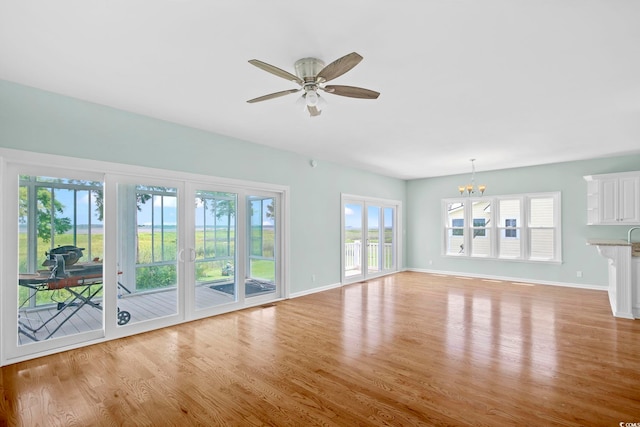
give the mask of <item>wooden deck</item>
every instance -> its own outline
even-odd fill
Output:
[[[38,328],[46,322],[50,321],[35,334],[24,327],[25,332],[39,340],[45,339],[54,331],[53,338],[102,329],[102,310],[87,304],[80,308],[72,305],[59,310],[55,306],[45,309],[27,310],[20,313],[20,322],[34,329]],[[175,289],[125,295],[118,299],[118,308],[122,311],[127,311],[131,316],[129,323],[167,316],[177,313],[177,293]],[[196,287],[196,305],[198,309],[209,307],[233,301],[233,296],[213,289],[207,285]],[[35,341],[24,333],[20,333],[18,338],[21,345]],[[91,300],[94,304],[102,305],[102,297]],[[69,321],[63,321],[68,317]],[[71,315],[76,310],[75,314]]]

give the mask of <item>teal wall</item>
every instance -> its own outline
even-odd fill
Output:
[[[314,168],[310,167],[308,158],[229,137],[182,126],[66,97],[0,80],[0,147],[157,168],[290,186],[290,216],[291,292],[296,293],[340,282],[340,193],[399,200],[405,203],[406,182],[322,161]],[[312,275],[316,275],[316,282],[312,282]]]
[[[442,255],[441,199],[458,197],[457,186],[468,182],[469,174],[408,181],[407,190],[407,227],[409,231],[407,241],[407,265],[418,269],[457,272],[461,273],[537,280],[547,282],[607,287],[608,280],[606,259],[598,255],[595,247],[585,245],[588,238],[626,239],[629,226],[586,226],[586,182],[582,177],[586,175],[640,170],[640,154],[628,156],[580,161],[548,165],[483,172],[478,168],[475,182],[487,184],[487,195],[507,195],[511,194],[561,191],[563,264],[549,264],[447,257]],[[576,272],[581,270],[584,277],[578,278]]]

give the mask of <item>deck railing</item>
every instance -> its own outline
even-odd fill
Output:
[[[345,271],[352,270],[359,270],[361,266],[362,252],[362,241],[356,240],[357,241],[345,243],[344,250],[344,267]],[[370,242],[366,244],[367,248],[367,265],[371,267],[379,265],[379,242]],[[383,269],[387,270],[393,268],[393,243],[383,243]]]

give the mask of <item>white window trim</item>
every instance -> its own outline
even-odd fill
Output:
[[[442,199],[442,225],[443,233],[441,243],[441,255],[447,257],[461,257],[467,259],[487,259],[505,261],[511,261],[558,264],[562,262],[562,237],[561,192],[544,192],[542,193],[523,193],[525,194],[473,197],[461,197],[446,199]],[[491,202],[490,226],[484,228],[491,237],[490,253],[486,255],[472,255],[468,249],[459,254],[447,253],[447,240],[449,230],[453,228],[448,222],[448,212],[447,207],[451,204],[464,203],[464,237],[463,242],[464,248],[471,248],[471,236],[474,229],[472,210],[473,202],[486,201]],[[531,258],[530,250],[530,231],[546,227],[531,227],[529,218],[531,201],[537,198],[552,198],[554,202],[554,227],[547,227],[555,230],[553,246],[554,257],[550,259]],[[497,223],[500,216],[499,205],[499,200],[519,200],[521,209],[520,223],[515,229],[520,239],[520,257],[499,257],[499,237],[506,227]]]

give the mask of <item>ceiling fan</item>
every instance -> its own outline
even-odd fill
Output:
[[[304,91],[302,98],[311,117],[321,115],[321,110],[319,104],[322,100],[317,92],[321,90],[327,93],[348,97],[366,99],[377,99],[380,93],[375,91],[358,87],[338,85],[326,85],[325,83],[338,77],[349,71],[364,58],[355,52],[353,52],[340,58],[325,66],[324,62],[316,58],[304,58],[295,62],[294,66],[296,75],[290,73],[279,68],[256,59],[248,60],[251,64],[265,71],[298,84],[299,88],[286,90],[269,94],[246,101],[252,103],[263,101],[302,91]]]

